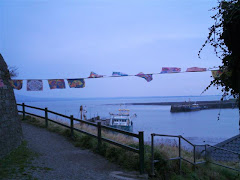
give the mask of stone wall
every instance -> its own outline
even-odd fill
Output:
[[[239,162],[240,158],[238,155],[233,153],[211,147],[211,148],[208,149],[208,157],[213,160],[216,161],[224,161]],[[215,145],[217,147],[229,150],[235,152],[240,153],[240,135],[237,135],[224,141]]]
[[[19,120],[17,109],[15,97],[13,90],[13,89],[10,85],[9,81],[10,77],[7,66],[1,54],[0,55],[0,81],[1,79],[4,85],[4,86],[0,88],[0,158],[1,158],[10,152],[21,144],[22,140],[22,131],[20,119]]]

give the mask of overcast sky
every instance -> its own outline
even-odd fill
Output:
[[[105,75],[111,75],[114,70],[130,74],[136,74],[140,72],[149,73],[159,73],[162,67],[181,67],[183,72],[189,67],[211,67],[220,65],[221,61],[216,58],[212,47],[208,46],[203,51],[200,60],[197,55],[208,34],[208,28],[214,23],[210,17],[213,13],[210,9],[218,4],[216,0],[101,0],[20,0],[0,0],[0,51],[8,65],[17,67],[19,74],[17,78],[29,79],[36,78],[43,79],[88,77],[91,71]],[[190,73],[158,75],[153,76],[153,81],[147,83],[144,79],[137,77],[132,77],[100,79],[87,79],[85,88],[79,89],[49,90],[48,84],[44,80],[44,90],[40,92],[26,92],[26,80],[22,90],[14,92],[23,95],[45,97],[110,97],[133,96],[174,96],[199,95],[212,80],[210,71],[203,73]],[[212,87],[205,95],[219,95],[220,91]]]

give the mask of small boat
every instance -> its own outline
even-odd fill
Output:
[[[202,109],[201,106],[199,106],[196,102],[192,104],[191,104],[189,100],[189,104],[177,105],[172,105],[170,111],[173,112],[184,112],[197,111]]]
[[[201,108],[198,104],[194,103],[195,104],[189,105],[189,107],[190,111],[194,111],[201,110]]]
[[[110,113],[110,119],[109,126],[123,130],[130,131],[130,132],[133,131],[133,123],[130,116],[129,111],[129,109],[119,109],[119,113],[118,114]],[[135,114],[134,116],[136,116]]]

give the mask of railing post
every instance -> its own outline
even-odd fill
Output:
[[[139,155],[140,169],[140,174],[144,174],[144,133],[143,131],[139,131]]]
[[[181,165],[182,161],[181,156],[181,136],[179,136],[179,173],[181,176]]]
[[[97,122],[98,136],[98,144],[97,149],[98,147],[98,152],[100,152],[101,148],[102,141],[101,138],[101,122]]]
[[[73,130],[74,126],[73,119],[73,115],[70,116],[70,120],[71,134],[71,138],[74,139],[74,131]]]
[[[152,154],[151,161],[151,176],[153,177],[155,175],[154,170],[154,135],[156,134],[151,134],[151,156]]]
[[[195,145],[193,146],[194,150],[193,154],[194,156],[194,169],[195,171],[196,163],[196,146]]]
[[[25,105],[26,104],[22,103],[22,112],[23,110],[22,114],[23,112],[23,116],[22,120],[26,119],[25,118]]]
[[[49,109],[45,108],[45,127],[48,128],[48,110]]]
[[[207,161],[207,145],[205,143],[205,161]]]

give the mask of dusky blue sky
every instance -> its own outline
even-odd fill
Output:
[[[221,61],[215,55],[212,47],[208,46],[204,49],[199,60],[197,55],[208,34],[208,29],[214,22],[210,17],[214,12],[208,10],[217,5],[217,0],[98,0],[0,0],[0,51],[8,65],[17,67],[19,74],[18,79],[30,79],[35,78],[44,79],[88,77],[91,71],[105,75],[111,75],[114,70],[130,74],[136,74],[140,72],[149,73],[159,73],[162,67],[181,67],[183,72],[189,67],[211,67],[220,65]],[[26,92],[26,80],[22,90],[14,92],[21,95],[44,97],[110,97],[133,96],[174,96],[199,95],[212,80],[210,71],[203,73],[189,73],[158,75],[153,75],[153,81],[147,83],[144,79],[137,77],[131,77],[100,79],[87,79],[85,88],[77,89],[49,90],[48,83],[44,80],[44,90],[40,92]],[[219,95],[220,91],[212,87],[205,95]]]

